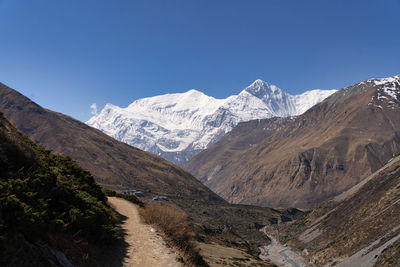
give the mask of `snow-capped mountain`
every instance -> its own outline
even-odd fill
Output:
[[[184,93],[168,94],[136,100],[125,109],[108,103],[100,113],[93,117],[86,123],[119,140],[139,148],[161,156],[177,164],[182,164],[214,142],[218,140],[240,122],[277,116],[282,117],[299,115],[337,90],[316,90],[308,91],[300,95],[291,95],[284,92],[279,88],[261,80],[257,80],[237,95],[231,96],[225,99],[216,99],[203,93],[193,89]]]

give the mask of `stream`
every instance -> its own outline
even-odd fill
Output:
[[[284,257],[286,261],[294,267],[301,267],[301,266],[292,260],[285,252],[291,249],[289,248],[287,248],[279,252],[280,255]]]
[[[261,252],[260,257],[262,259],[268,259],[279,266],[296,267],[301,267],[305,266],[303,257],[295,252],[289,247],[283,245],[278,242],[272,235],[266,234],[271,241],[271,245],[260,247]],[[291,251],[290,256],[286,253]]]

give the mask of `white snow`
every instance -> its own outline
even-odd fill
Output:
[[[387,87],[383,87],[385,88],[382,88],[383,92],[387,95],[393,98],[396,98],[398,93],[399,93],[399,89],[396,90],[396,88]]]
[[[395,76],[386,78],[382,78],[376,79],[377,78],[371,79],[369,80],[375,81],[373,82],[377,85],[380,85],[389,83],[398,82],[400,81],[400,75]]]
[[[305,93],[298,95],[292,96],[294,102],[296,107],[296,114],[293,115],[300,115],[307,111],[309,108],[322,101],[326,98],[338,90],[328,90],[314,89],[316,90],[306,91]]]
[[[397,76],[380,79],[371,79],[371,80],[374,84],[378,86],[377,93],[377,100],[382,102],[383,103],[385,102],[383,101],[388,101],[386,106],[390,106],[394,104],[395,104],[395,102],[399,103],[400,97],[400,75]],[[371,104],[374,99],[374,97],[373,96],[370,102]],[[381,108],[382,108],[381,105],[377,105]],[[394,109],[393,105],[391,108]]]
[[[187,159],[216,141],[240,122],[256,119],[260,119],[278,116],[284,117],[302,114],[311,107],[337,91],[335,90],[312,90],[299,95],[289,95],[276,86],[261,80],[257,80],[237,95],[233,95],[224,99],[217,99],[193,89],[183,93],[168,94],[139,99],[135,101],[126,108],[122,108],[108,103],[101,111],[90,119],[87,124],[94,127],[119,140],[139,148],[165,157],[165,153],[181,153],[180,157],[175,155],[167,159],[180,163],[184,163]]]

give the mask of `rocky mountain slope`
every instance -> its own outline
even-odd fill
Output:
[[[256,119],[262,119],[277,116],[283,117],[301,114],[311,107],[336,91],[337,90],[316,90],[308,91],[300,95],[290,95],[280,89],[261,80],[257,80],[238,95],[231,96],[225,99],[216,99],[195,90],[191,90],[185,93],[163,95],[136,100],[126,108],[121,108],[108,103],[100,113],[91,118],[87,123],[120,141],[161,156],[168,160],[177,164],[182,164],[207,147],[218,140],[240,122]]]
[[[21,131],[46,148],[63,155],[68,156],[77,161],[81,166],[90,171],[98,183],[115,189],[122,188],[134,188],[153,195],[161,194],[184,198],[222,201],[218,196],[195,179],[192,175],[161,158],[118,141],[108,136],[102,132],[72,118],[62,114],[45,109],[41,107],[16,91],[0,83],[0,111],[16,125]]]
[[[212,190],[231,202],[253,204],[276,207],[291,206],[306,208],[313,207],[324,200],[342,192],[359,182],[381,166],[394,155],[400,152],[400,76],[383,79],[371,79],[343,89],[313,107],[283,128],[263,140],[257,145],[250,146],[243,152],[224,158],[217,152],[211,154],[204,151],[192,159],[185,165],[186,169],[208,185]],[[207,160],[207,168],[202,167]]]
[[[282,242],[286,242],[290,245],[301,249],[310,261],[318,266],[400,266],[400,224],[400,156],[398,156],[368,178],[366,182],[353,188],[347,192],[331,201],[325,203],[311,213],[306,217],[280,229],[280,238]]]
[[[296,117],[287,117],[283,118],[279,117],[274,117],[267,119],[259,119],[240,123],[230,132],[223,136],[220,140],[203,151],[187,163],[183,165],[183,168],[191,169],[196,175],[201,182],[212,188],[216,186],[217,179],[211,179],[207,179],[214,176],[207,173],[211,170],[218,172],[225,168],[232,158],[240,158],[248,150],[252,147],[257,145],[280,129],[284,127],[294,120]]]

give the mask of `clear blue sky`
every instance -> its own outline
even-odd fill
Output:
[[[257,78],[270,82],[293,94],[316,88],[328,89],[341,87],[373,77],[384,77],[400,74],[400,0],[209,0],[109,1],[91,0],[0,0],[0,81],[16,89],[43,106],[72,116],[83,121],[91,117],[89,105],[96,102],[100,109],[108,102],[125,107],[135,99],[171,92],[181,92],[194,88],[218,98],[226,97],[239,92]]]

